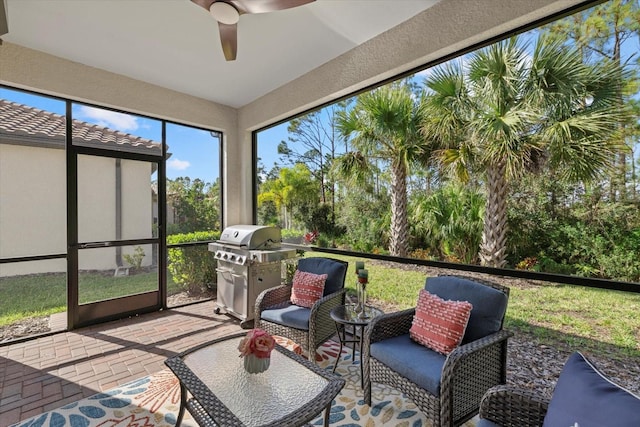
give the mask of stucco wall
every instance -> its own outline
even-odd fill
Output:
[[[66,253],[66,192],[65,151],[58,149],[4,144],[0,144],[0,257],[4,258],[39,255]],[[116,239],[116,159],[79,155],[78,168],[78,229],[80,242],[90,242]],[[122,239],[138,239],[152,237],[152,225],[151,164],[144,162],[121,160],[121,181]],[[98,250],[80,250],[80,270],[110,270],[116,268],[116,248],[106,248]],[[66,263],[54,260],[29,263],[0,264],[0,276],[66,271]],[[150,265],[152,260],[152,247],[144,244],[145,257],[142,266]],[[135,247],[124,247],[122,253],[132,253]]]
[[[36,255],[60,254],[66,252],[66,188],[65,155],[64,150],[54,149],[46,149],[16,145],[0,144],[0,257],[7,258]],[[0,276],[19,274],[66,271],[66,262],[58,260],[10,264],[0,264]]]

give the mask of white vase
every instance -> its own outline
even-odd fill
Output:
[[[263,372],[267,370],[270,364],[270,357],[264,358],[260,358],[252,354],[251,354],[244,357],[244,366],[245,370],[249,373],[259,373]]]

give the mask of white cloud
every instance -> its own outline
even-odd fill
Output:
[[[107,110],[85,106],[81,106],[77,116],[77,118],[95,123],[101,126],[126,132],[133,131],[139,127],[136,117],[130,115]]]
[[[181,171],[186,169],[190,167],[190,163],[189,161],[185,161],[175,158],[176,159],[172,159],[167,162],[167,166],[169,169]]]

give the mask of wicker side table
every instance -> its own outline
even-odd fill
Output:
[[[335,308],[330,312],[331,318],[336,322],[336,328],[340,343],[340,347],[339,354],[334,364],[333,373],[337,367],[344,344],[352,343],[352,359],[355,359],[355,351],[356,345],[359,345],[361,378],[361,387],[363,387],[363,337],[365,328],[374,318],[384,314],[382,310],[371,306],[365,306],[364,315],[355,311],[354,305],[351,304],[347,305],[342,305]],[[347,338],[347,333],[346,329],[347,325],[353,327],[353,334],[351,339]]]

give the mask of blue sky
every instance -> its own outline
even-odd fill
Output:
[[[212,184],[219,176],[219,146],[218,139],[211,136],[210,132],[192,127],[167,123],[167,142],[171,156],[167,163],[167,177],[171,179],[182,177],[198,178]],[[74,103],[73,108],[74,119],[80,120],[156,141],[161,142],[161,121],[130,114],[125,114]],[[65,115],[65,102],[47,97],[35,95],[16,90],[0,88],[0,98],[59,114]]]

